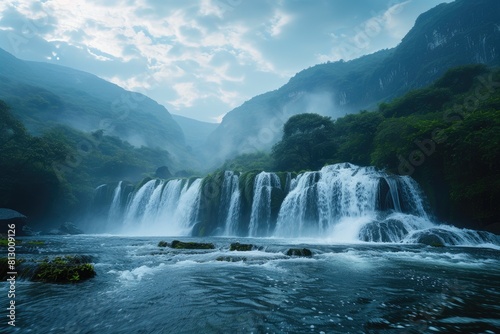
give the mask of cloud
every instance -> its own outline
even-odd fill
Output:
[[[202,98],[202,94],[196,88],[194,83],[190,82],[180,82],[182,83],[177,83],[173,85],[173,89],[175,90],[178,96],[177,100],[169,101],[172,105],[179,107],[188,107],[192,106],[194,102],[198,99]]]
[[[363,6],[346,1],[307,1],[227,0],[77,0],[5,0],[0,2],[0,47],[23,59],[52,62],[90,72],[122,86],[127,89],[140,91],[182,114],[205,120],[212,120],[253,96],[282,86],[295,73],[320,61],[353,58],[382,48],[395,46],[406,32],[417,14],[442,1],[436,0],[397,0],[392,7],[382,2],[364,1]],[[350,54],[340,48],[343,44],[351,47]],[[367,41],[361,37],[368,32],[372,33]]]
[[[269,32],[272,37],[276,37],[281,34],[282,31],[285,26],[292,21],[292,16],[279,11],[277,11],[271,21],[271,25],[269,31]]]

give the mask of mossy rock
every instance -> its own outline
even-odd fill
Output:
[[[241,244],[237,242],[235,243],[231,243],[230,246],[230,251],[250,251],[257,248],[256,247],[256,246],[252,244]]]
[[[94,277],[96,274],[93,264],[90,263],[91,259],[89,256],[65,256],[63,257],[56,257],[51,260],[46,259],[39,264],[34,273],[32,280],[35,281],[39,281],[49,283],[77,283]]]
[[[420,235],[417,241],[419,243],[434,247],[445,247],[445,245],[440,237],[434,234],[430,233],[427,233]]]
[[[215,248],[214,244],[210,243],[206,243],[188,242],[182,242],[178,240],[174,240],[170,245],[171,248],[178,249],[215,249]]]
[[[295,248],[290,248],[286,253],[287,256],[304,257],[312,257],[312,251],[306,248],[301,249]]]
[[[168,247],[168,243],[165,241],[161,241],[158,243],[158,247]]]

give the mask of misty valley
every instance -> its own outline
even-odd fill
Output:
[[[299,21],[316,13],[310,29],[342,9],[337,2],[300,4],[290,1],[257,5],[244,1],[209,0],[180,5],[158,4],[125,5],[118,22],[113,14],[116,4],[105,10],[95,3],[79,13],[83,17],[100,7],[86,28],[121,32],[104,45],[90,42],[91,32],[82,37],[68,27],[61,6],[49,2],[0,5],[0,275],[1,333],[500,333],[500,2],[496,0],[398,1],[383,5],[381,14],[372,14],[356,27],[336,17],[343,28],[327,34],[335,46],[328,56],[306,44]],[[285,64],[313,52],[316,64],[291,76],[270,61],[282,39],[293,37],[296,51]],[[277,89],[252,96],[244,85],[266,86],[274,80],[270,74],[290,79]],[[242,27],[267,6],[274,8],[270,26]],[[398,36],[394,27],[409,18],[407,7],[421,14]],[[121,56],[114,56],[115,42],[151,42],[148,48],[126,45]],[[193,111],[211,113],[216,106],[218,123],[207,122],[208,117],[191,118]],[[162,15],[161,25],[128,25],[143,14],[146,22]],[[230,72],[233,56],[241,70],[257,59],[251,72]],[[248,31],[270,45],[257,51]],[[54,49],[40,61],[35,45]],[[384,38],[397,38],[398,45],[379,49]],[[34,14],[22,31],[12,22]],[[83,66],[72,68],[59,61],[72,58]],[[118,26],[104,30],[101,14]],[[299,23],[300,29],[284,34],[287,26]],[[133,77],[128,75],[146,65],[148,69]],[[211,28],[222,33],[204,38]],[[346,25],[357,33],[349,40]],[[99,64],[92,73],[89,59]],[[216,44],[229,39],[231,47]],[[196,46],[195,39],[211,46]]]

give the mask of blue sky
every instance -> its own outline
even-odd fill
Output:
[[[0,47],[22,59],[56,63],[92,73],[130,90],[141,92],[162,104],[172,113],[210,122],[220,121],[224,114],[254,96],[281,87],[296,73],[315,64],[342,59],[349,60],[382,49],[396,46],[413,25],[418,15],[443,2],[451,2],[441,0],[193,0],[1,0],[0,5]]]

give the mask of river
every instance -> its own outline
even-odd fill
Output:
[[[8,332],[31,333],[500,333],[500,252],[498,246],[482,247],[433,247],[415,244],[361,242],[344,244],[325,239],[292,239],[209,237],[205,238],[177,237],[183,241],[213,242],[215,250],[178,250],[157,247],[159,240],[172,241],[172,237],[130,237],[111,235],[82,235],[72,236],[32,237],[44,241],[44,245],[30,246],[24,242],[17,247],[17,257],[29,259],[40,259],[61,254],[84,254],[92,256],[97,276],[82,283],[65,285],[30,282],[19,278],[16,288],[16,326]],[[284,254],[291,247],[309,248],[313,253],[312,258],[290,257]],[[255,244],[260,249],[247,252],[229,251],[230,242]],[[7,283],[1,283],[0,295],[7,295]]]

